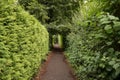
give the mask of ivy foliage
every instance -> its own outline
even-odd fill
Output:
[[[40,24],[38,20],[37,20],[32,16],[28,13],[23,10],[20,6],[16,0],[0,0],[0,6],[3,6],[1,7],[0,8],[0,80],[29,80],[32,78],[33,74],[35,74],[43,59],[45,59],[45,57],[48,51],[48,34],[45,28]]]

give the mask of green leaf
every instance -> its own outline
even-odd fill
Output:
[[[95,34],[95,38],[105,38],[107,37],[102,34],[100,32],[99,34]]]
[[[117,31],[120,30],[120,22],[113,21],[115,22],[113,22],[114,24],[113,28]]]
[[[113,69],[118,69],[119,66],[120,68],[120,64],[118,63],[116,63],[113,67],[115,68]]]
[[[108,24],[112,22],[110,21],[105,21],[101,22],[101,24]]]
[[[111,61],[107,63],[109,63],[109,65],[113,65],[117,62],[113,61]]]
[[[110,15],[108,16],[110,20],[118,20],[120,19],[114,16]]]
[[[98,67],[104,68],[105,66],[106,65],[102,63],[98,65],[100,66]]]
[[[111,20],[110,22],[108,18],[104,16],[101,20],[100,18],[100,23],[103,24],[107,24],[111,23]]]
[[[115,76],[118,76],[120,73],[120,69],[118,69],[120,68],[116,69]]]
[[[117,42],[120,44],[120,41]]]
[[[108,52],[113,53],[114,52],[114,48],[110,48],[109,47]]]
[[[109,21],[107,20],[109,19],[104,16],[101,20],[100,18],[100,22]]]
[[[108,46],[112,44],[112,42],[106,42],[106,43]]]
[[[111,25],[106,25],[104,29],[107,33],[113,33],[113,31]]]
[[[106,69],[107,71],[111,71],[112,69],[112,67],[111,66],[107,66]]]

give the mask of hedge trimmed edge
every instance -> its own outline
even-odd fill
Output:
[[[48,51],[48,33],[46,29],[32,16],[28,13],[23,10],[19,5],[16,0],[0,0],[0,38],[0,80],[30,80],[37,70],[41,63],[44,58],[45,60],[45,57]]]

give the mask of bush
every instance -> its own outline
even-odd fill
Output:
[[[78,80],[119,80],[120,78],[120,59],[119,61],[120,55],[120,42],[119,44],[120,36],[120,22],[118,18],[108,14],[99,14],[99,15],[92,17],[89,21],[89,25],[80,25],[83,26],[78,28],[80,29],[75,32],[71,32],[68,36],[67,39],[69,43],[69,47],[67,49],[67,53],[66,55],[69,61],[73,67],[75,71],[75,73],[78,78]],[[88,21],[89,20],[85,21],[88,22]],[[84,21],[83,23],[85,23]]]
[[[22,9],[16,1],[17,0],[1,0],[0,3],[0,41],[0,80],[30,80],[37,70],[43,59],[45,59],[45,57],[48,51],[48,34],[46,30],[34,17],[30,15]]]

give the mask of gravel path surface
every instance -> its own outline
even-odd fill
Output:
[[[64,54],[63,56],[62,52],[55,51],[54,53],[53,51],[53,55],[46,66],[46,69],[44,74],[42,75],[40,80],[75,80],[72,75],[69,67],[65,62],[64,59],[65,61]]]

